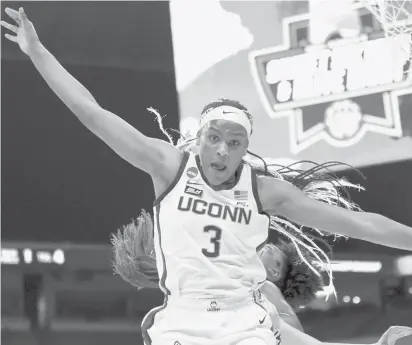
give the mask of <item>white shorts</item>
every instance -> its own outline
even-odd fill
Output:
[[[173,298],[169,295],[164,305],[151,310],[142,321],[142,333],[145,345],[278,345],[280,341],[279,331],[273,329],[271,318],[267,311],[259,304],[260,300],[256,296],[214,299],[195,299]]]

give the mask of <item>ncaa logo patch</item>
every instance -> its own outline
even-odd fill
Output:
[[[196,196],[201,197],[203,193],[203,191],[199,189],[195,188],[191,186],[186,186],[185,189],[185,193]]]
[[[191,168],[187,169],[186,173],[188,178],[192,179],[196,177],[197,177],[198,173],[198,169],[195,167],[189,167]]]

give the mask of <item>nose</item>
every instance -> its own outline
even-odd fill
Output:
[[[224,157],[228,155],[228,148],[225,142],[221,142],[217,150],[217,154],[222,157]]]

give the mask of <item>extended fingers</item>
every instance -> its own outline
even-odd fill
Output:
[[[412,335],[412,328],[403,326],[393,326],[389,328],[388,333],[388,344],[390,345],[394,345],[398,339],[411,335]]]
[[[412,328],[407,327],[403,327],[405,328],[399,330],[398,333],[399,336],[401,337],[405,337],[411,335],[412,335]]]
[[[9,39],[9,40],[17,43],[17,37],[9,34],[5,34],[5,38]]]
[[[18,29],[18,27],[14,25],[8,23],[4,21],[2,21],[0,22],[1,26],[2,26],[11,31],[15,33],[17,33]]]
[[[19,18],[24,22],[28,22],[28,19],[26,14],[22,6],[21,8],[20,6],[19,11]]]
[[[19,12],[10,8],[6,8],[5,11],[8,16],[12,19],[19,25],[21,24],[21,21]]]

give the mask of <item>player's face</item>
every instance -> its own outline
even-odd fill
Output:
[[[269,248],[264,248],[260,253],[260,258],[266,270],[267,274],[267,278],[269,281],[276,282],[282,280],[284,276],[286,269],[286,261],[285,254],[276,247],[271,245]]]
[[[203,172],[209,184],[217,186],[233,179],[236,171],[239,166],[244,155],[246,155],[246,151],[248,144],[248,139],[246,129],[237,123],[225,120],[213,120],[205,125],[202,129],[198,138],[199,154]]]

